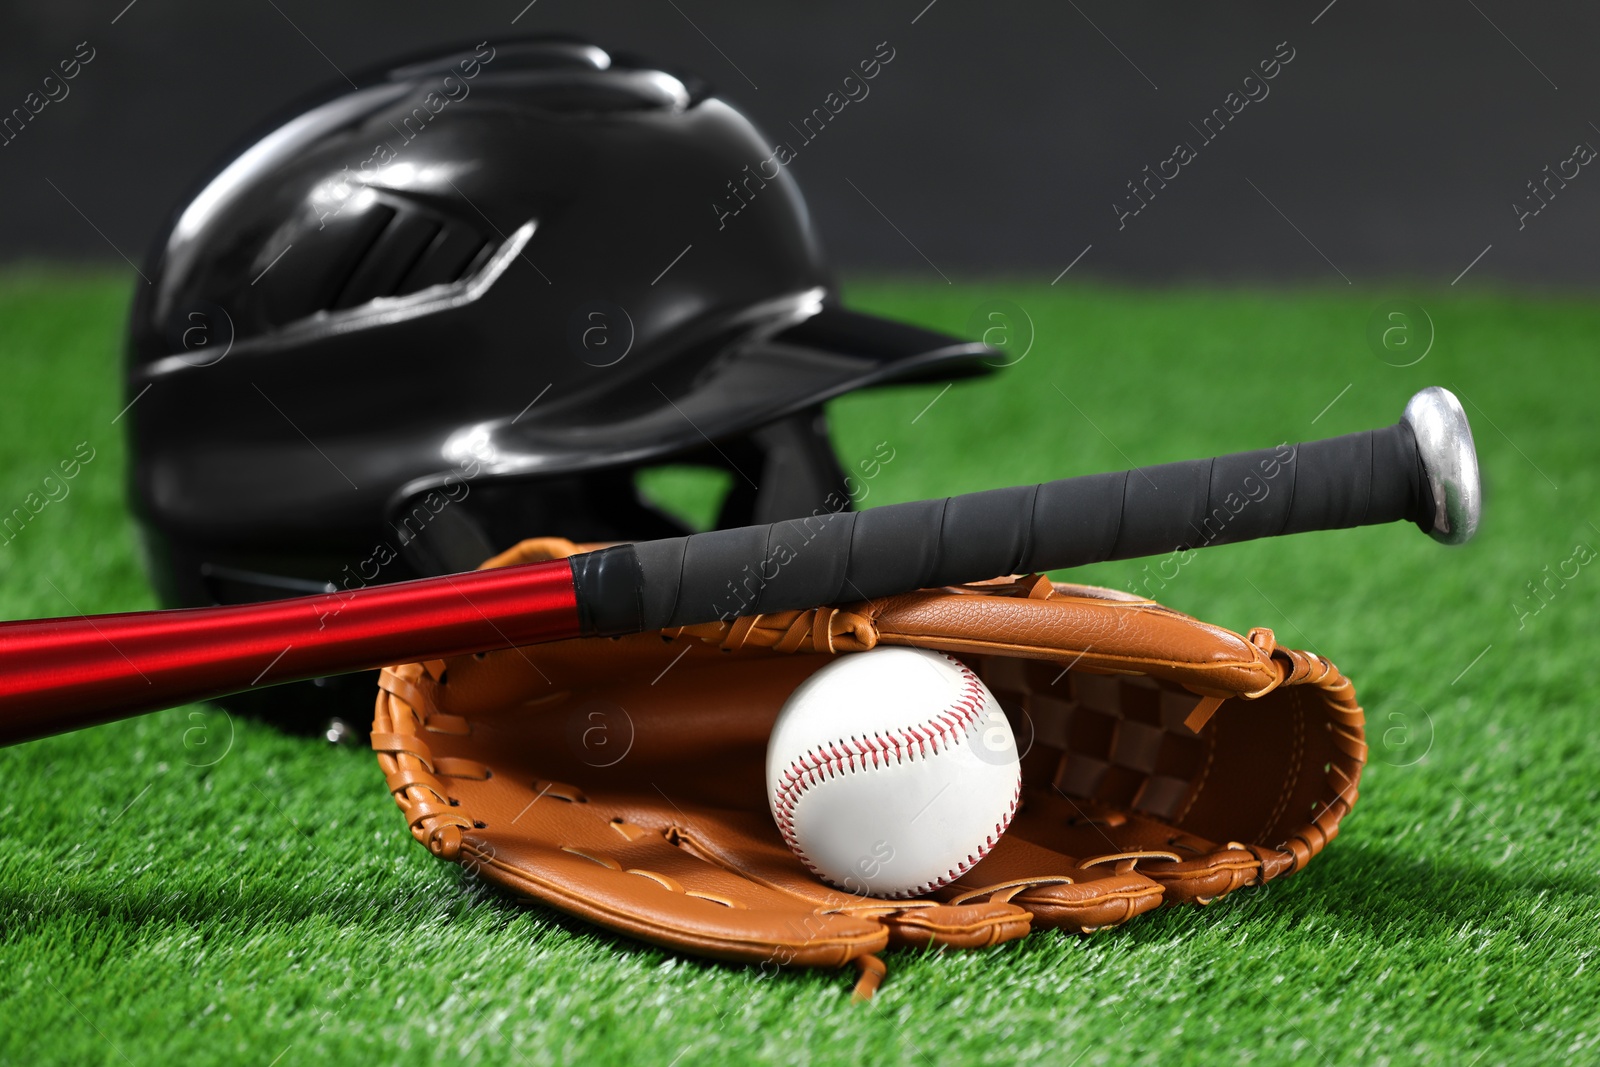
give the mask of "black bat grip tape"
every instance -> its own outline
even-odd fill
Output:
[[[574,581],[585,633],[620,634],[884,596],[906,591],[1224,544],[1284,534],[1409,520],[1429,531],[1435,506],[1411,428],[1403,422],[1387,428],[1277,448],[849,512],[819,512],[807,518],[612,547],[572,558]]]

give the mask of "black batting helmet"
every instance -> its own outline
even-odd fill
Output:
[[[994,353],[984,346],[841,308],[797,185],[749,119],[695,78],[573,40],[528,39],[487,43],[387,66],[297,111],[232,157],[184,204],[154,245],[132,314],[126,369],[132,495],[155,585],[169,606],[245,602],[467,569],[526,535],[557,534],[580,540],[636,539],[684,532],[682,524],[639,497],[634,478],[642,468],[669,463],[722,468],[732,475],[715,524],[764,522],[849,506],[849,492],[825,430],[822,402],[865,385],[974,374]],[[370,704],[371,685],[328,682],[312,695],[272,693],[270,703],[310,722]]]

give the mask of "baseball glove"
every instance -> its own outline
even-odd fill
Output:
[[[892,946],[983,947],[1022,936],[1035,926],[1085,932],[1120,923],[1165,903],[1203,903],[1303,868],[1333,836],[1354,802],[1365,753],[1363,717],[1349,682],[1321,656],[1280,648],[1267,628],[1244,637],[1128,594],[1028,577],[617,638],[581,639],[389,668],[382,673],[371,740],[393,796],[419,843],[492,883],[597,925],[675,950],[761,965],[858,966],[857,995],[870,996],[885,972],[876,954]],[[852,895],[817,881],[785,845],[769,813],[763,772],[770,725],[793,688],[832,657],[881,645],[917,646],[954,653],[982,677],[1010,716],[1022,756],[1022,798],[1009,831],[955,882],[922,899],[884,900]],[[565,556],[583,548],[555,538],[525,541],[485,567]]]

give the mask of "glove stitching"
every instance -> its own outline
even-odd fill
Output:
[[[1223,727],[1223,720],[1219,718],[1211,724],[1210,730],[1202,733],[1205,744],[1205,756],[1203,764],[1191,788],[1190,796],[1179,811],[1168,820],[1174,826],[1180,826],[1187,818],[1193,807],[1208,784],[1209,775],[1213,767],[1218,744],[1218,736]]]
[[[1284,814],[1300,775],[1305,746],[1305,715],[1299,687],[1288,690],[1293,716],[1293,731],[1291,752],[1286,764],[1288,770],[1278,799],[1269,817],[1255,837],[1258,841],[1266,838],[1269,831],[1277,824]]]
[[[800,799],[815,785],[852,771],[882,767],[941,753],[941,744],[947,747],[977,728],[987,700],[981,681],[966,665],[940,652],[963,676],[963,693],[948,707],[926,722],[883,733],[843,738],[814,746],[792,761],[781,777],[774,803],[774,818],[786,843],[809,871],[820,879],[824,875],[800,845],[793,822]],[[922,895],[958,880],[990,851],[1008,827],[1020,801],[1020,778],[1010,804],[982,845],[944,875],[904,891],[883,896],[890,899]]]

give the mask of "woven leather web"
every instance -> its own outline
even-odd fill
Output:
[[[980,672],[1010,718],[1021,745],[1047,749],[1058,758],[1050,782],[1069,797],[1092,800],[1112,807],[1141,812],[1172,823],[1180,817],[1194,781],[1203,768],[1214,731],[1196,735],[1183,724],[1198,699],[1194,694],[1143,676],[1116,676],[1066,669],[1053,662],[987,656]]]

